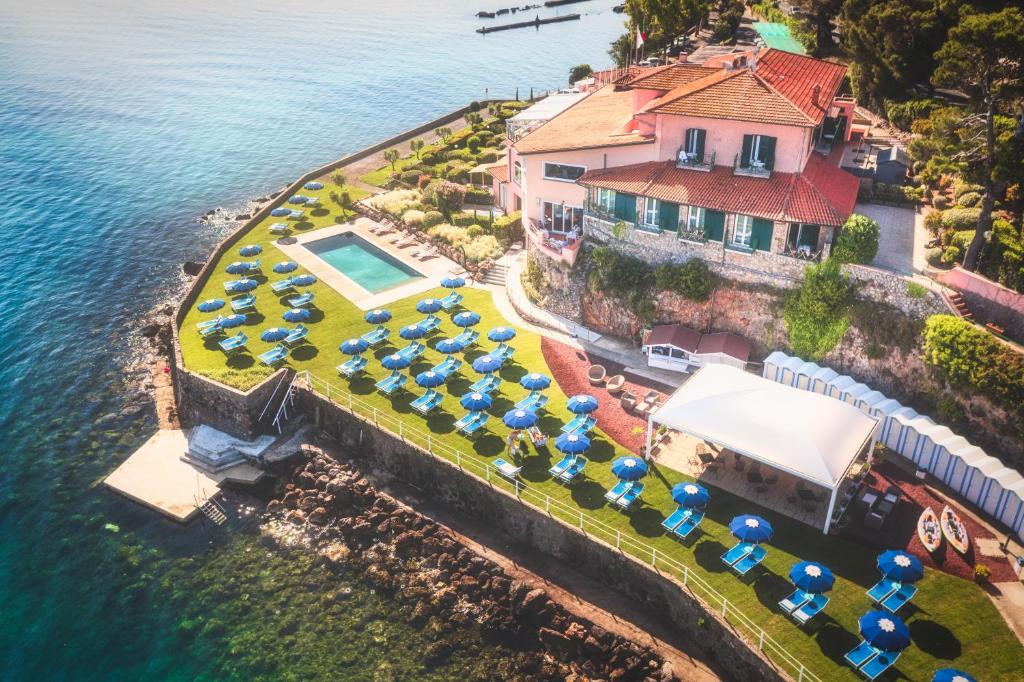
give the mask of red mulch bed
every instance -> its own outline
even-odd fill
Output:
[[[945,540],[935,554],[927,553],[916,534],[917,522],[925,507],[930,506],[938,515],[945,504],[944,500],[933,493],[910,473],[891,463],[883,463],[873,468],[865,482],[877,491],[884,491],[890,485],[897,485],[901,491],[901,499],[894,515],[889,517],[881,530],[874,531],[864,528],[856,518],[841,532],[844,536],[864,544],[884,549],[903,549],[915,555],[927,566],[967,579],[974,579],[974,564],[985,564],[991,571],[990,580],[996,582],[1017,580],[1012,568],[1004,558],[982,556],[977,550],[976,539],[1000,539],[957,506],[951,505],[963,521],[972,544],[966,556],[959,554]]]
[[[600,358],[590,357],[586,352],[547,338],[542,338],[541,347],[545,361],[551,371],[553,378],[567,395],[588,394],[595,396],[599,402],[599,407],[594,414],[598,426],[607,436],[634,453],[643,445],[644,436],[632,433],[636,427],[646,429],[646,419],[628,413],[621,407],[618,396],[611,396],[603,386],[592,386],[587,378],[587,369],[595,363],[605,367],[610,377],[620,373],[627,377],[623,390],[642,398],[649,390],[658,390],[664,398],[664,387],[652,381],[633,375],[626,374],[623,365]]]

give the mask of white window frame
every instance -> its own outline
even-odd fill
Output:
[[[658,219],[660,214],[660,200],[650,197],[644,197],[644,208],[642,225],[654,228],[659,228],[659,223]],[[654,218],[653,222],[649,221],[649,216],[653,213]]]
[[[616,191],[604,188],[597,188],[597,203],[599,207],[608,212],[613,212],[615,207],[615,192]]]
[[[737,214],[735,218],[731,241],[731,245],[747,249],[751,249],[752,238],[753,218],[747,215]]]
[[[570,183],[576,184],[576,179],[571,179],[549,176],[548,173],[548,166],[559,166],[569,168],[576,168],[581,169],[584,174],[587,170],[587,167],[582,165],[553,162],[545,161],[542,168],[543,178],[550,181]]]
[[[516,160],[513,165],[513,179],[514,183],[518,186],[522,186],[523,166],[520,160]]]
[[[757,134],[752,134],[752,138],[749,158],[747,160],[748,166],[755,167],[755,164],[762,164],[759,158],[760,145],[764,136]],[[760,165],[756,167],[764,167]]]
[[[686,223],[687,232],[693,232],[702,231],[704,227],[706,216],[706,209],[692,205],[688,207]]]
[[[690,155],[696,155],[698,148],[699,132],[703,129],[695,128],[689,128],[684,135],[684,145],[686,153]],[[691,133],[693,133],[691,138]]]

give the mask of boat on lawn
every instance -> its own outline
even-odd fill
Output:
[[[940,521],[942,533],[950,544],[961,554],[966,554],[969,548],[969,541],[966,530],[959,516],[947,505],[943,509]]]
[[[919,518],[917,526],[917,534],[922,544],[929,553],[935,552],[940,547],[942,540],[942,533],[940,526],[939,519],[931,507],[927,507],[923,512]]]

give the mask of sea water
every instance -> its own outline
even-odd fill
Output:
[[[0,3],[0,503],[0,676],[4,679],[276,679],[290,675],[304,679],[471,678],[505,653],[468,643],[447,668],[426,674],[417,659],[422,636],[389,619],[388,602],[355,584],[343,588],[317,568],[259,544],[253,524],[233,511],[229,528],[180,527],[105,491],[101,479],[157,428],[136,376],[125,374],[138,350],[139,318],[165,298],[181,291],[180,263],[204,256],[227,229],[195,220],[214,206],[241,210],[248,199],[279,188],[307,170],[473,100],[559,87],[577,62],[607,67],[607,46],[624,29],[609,0],[595,0],[559,10],[584,12],[583,20],[480,36],[475,11],[518,4],[512,0],[304,0],[300,1],[6,0]]]

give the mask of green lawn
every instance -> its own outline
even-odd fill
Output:
[[[625,451],[598,432],[587,459],[586,480],[568,489],[551,481],[546,470],[558,458],[553,449],[533,453],[524,462],[523,477],[531,489],[584,511],[600,521],[657,548],[658,552],[690,567],[824,680],[856,678],[841,657],[858,643],[856,619],[871,607],[864,591],[877,580],[875,552],[820,532],[711,486],[711,501],[701,535],[688,547],[662,536],[660,522],[675,506],[670,497],[671,486],[687,477],[672,470],[657,467],[647,479],[643,507],[626,516],[603,505],[603,492],[615,483],[609,464]],[[308,371],[338,388],[348,387],[361,400],[401,419],[405,424],[430,431],[435,439],[485,463],[503,451],[505,430],[500,416],[527,392],[515,383],[527,371],[546,371],[538,336],[522,329],[512,344],[516,349],[515,361],[500,372],[505,381],[491,413],[489,432],[472,443],[453,430],[453,421],[463,414],[457,399],[477,376],[467,364],[448,386],[442,410],[426,420],[406,407],[415,393],[407,391],[390,400],[375,393],[373,383],[387,373],[372,359],[368,374],[349,383],[333,369],[345,359],[337,349],[340,342],[369,330],[361,311],[323,283],[313,285],[318,310],[310,320],[309,344],[294,351],[289,361],[295,370]],[[1019,680],[1024,651],[987,597],[976,584],[929,569],[912,606],[903,610],[915,642],[898,661],[897,669],[912,680],[925,680],[937,668],[955,666],[986,680]],[[272,373],[255,362],[255,356],[274,345],[258,340],[262,329],[286,325],[280,315],[287,307],[265,283],[256,290],[258,311],[242,329],[250,336],[249,354],[226,361],[214,341],[204,341],[195,333],[195,323],[214,316],[193,309],[186,315],[181,332],[182,351],[187,368],[246,390]],[[792,589],[786,577],[792,563],[802,559],[818,560],[832,568],[838,579],[826,611],[809,633],[800,630],[777,611],[776,603]],[[746,583],[729,573],[718,557],[734,543],[726,524],[739,513],[758,513],[772,521],[776,531],[762,572]],[[267,218],[253,229],[251,237],[238,243],[263,245],[264,282],[279,279],[270,268],[285,257],[273,244],[267,227],[279,219]],[[489,292],[464,288],[464,306],[481,314],[480,334],[505,322],[494,306]],[[555,384],[547,392],[551,400],[539,426],[551,435],[570,417],[565,408],[566,397]],[[387,307],[394,313],[392,346],[377,351],[377,359],[404,342],[397,338],[398,327],[424,317],[414,311],[416,299],[406,299]],[[240,258],[235,247],[223,258],[198,300],[224,296],[222,283],[235,277],[224,273],[224,265]],[[338,208],[314,210],[308,221],[297,226],[297,231],[313,230],[335,224]],[[431,349],[410,370],[414,375],[444,358]],[[439,338],[460,331],[446,317]],[[484,340],[468,357],[473,358],[492,345]],[[316,194],[330,206],[329,186]]]

